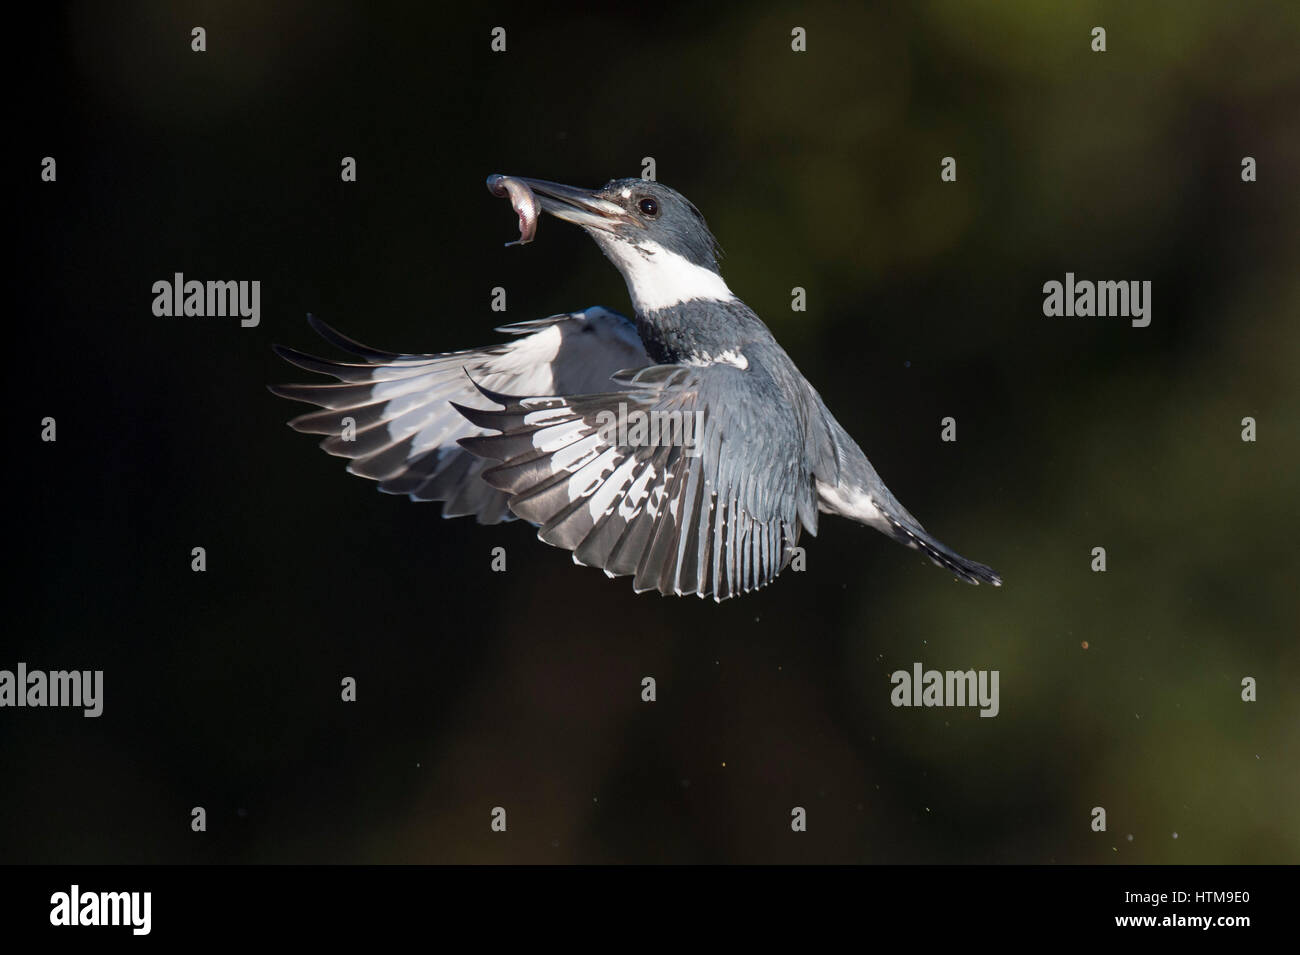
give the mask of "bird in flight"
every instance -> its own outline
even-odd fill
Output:
[[[1002,584],[998,574],[941,544],[901,505],[759,317],[730,290],[719,271],[716,243],[697,207],[670,187],[637,178],[617,179],[594,191],[519,177],[493,176],[488,188],[511,198],[520,217],[521,243],[533,240],[539,211],[582,227],[625,278],[633,307],[633,320],[600,306],[498,328],[511,338],[496,345],[442,354],[400,354],[368,348],[309,316],[310,324],[324,339],[357,359],[341,363],[275,345],[276,353],[300,368],[334,377],[335,383],[272,385],[273,393],[320,407],[289,422],[298,431],[324,435],[323,450],[350,459],[349,472],[378,481],[380,491],[441,503],[444,517],[473,515],[485,525],[518,518],[537,526],[540,540],[572,551],[575,562],[633,578],[634,590],[725,599],[767,585],[790,563],[802,531],[816,535],[820,511],[859,521],[922,553],[964,582]]]

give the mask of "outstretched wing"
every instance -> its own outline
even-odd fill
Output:
[[[500,462],[482,474],[487,483],[510,495],[509,506],[516,515],[540,526],[539,539],[573,551],[576,563],[603,568],[609,576],[634,575],[635,590],[725,598],[766,585],[787,565],[803,525],[815,528],[816,497],[803,453],[803,427],[795,410],[761,369],[742,370],[729,364],[700,366],[661,365],[620,373],[614,380],[626,390],[564,397],[520,397],[482,389],[502,410],[459,407],[470,422],[501,433],[462,439],[461,444],[476,454]]]
[[[618,313],[598,307],[502,327],[514,340],[487,347],[444,354],[397,354],[363,346],[309,315],[309,324],[327,341],[361,360],[353,363],[317,358],[283,346],[275,346],[276,353],[301,369],[333,376],[337,383],[275,385],[270,390],[277,395],[318,405],[322,409],[295,418],[288,424],[299,431],[327,436],[320,446],[330,454],[350,459],[349,472],[379,481],[380,490],[420,501],[443,501],[443,517],[474,514],[482,524],[511,519],[505,495],[480,479],[487,463],[459,447],[458,440],[481,432],[451,406],[452,401],[470,407],[489,407],[466,375],[492,388],[529,394],[557,394],[611,389],[610,377],[621,369],[644,366],[649,360],[632,323]]]

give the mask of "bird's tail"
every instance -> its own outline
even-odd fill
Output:
[[[937,565],[946,569],[962,580],[972,584],[983,582],[996,586],[1002,586],[1001,576],[987,566],[963,557],[931,536],[918,524],[907,524],[884,512],[891,537],[907,546],[922,551]]]
[[[931,536],[891,493],[861,450],[822,405],[831,438],[835,445],[837,470],[834,483],[819,481],[817,485],[820,509],[855,520],[881,531],[904,545],[924,553],[937,565],[946,569],[960,579],[972,584],[985,583],[1000,587],[1001,577],[987,566],[965,558]]]

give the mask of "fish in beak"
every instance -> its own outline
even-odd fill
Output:
[[[498,197],[509,197],[519,218],[520,238],[506,245],[525,244],[535,239],[540,212],[544,212],[588,229],[611,231],[617,226],[634,221],[621,206],[602,197],[597,192],[541,180],[495,174],[486,179],[489,192]]]

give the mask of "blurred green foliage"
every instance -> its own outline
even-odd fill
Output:
[[[1263,2],[947,2],[908,5],[752,4],[726,15],[697,4],[560,14],[525,3],[473,14],[309,4],[70,6],[28,36],[46,68],[19,99],[25,148],[60,156],[58,192],[33,185],[23,197],[31,254],[16,333],[21,354],[44,356],[19,402],[20,421],[59,414],[60,441],[13,529],[28,566],[17,580],[6,662],[106,667],[107,715],[98,722],[24,713],[0,722],[0,758],[23,769],[3,786],[0,855],[12,861],[485,861],[1294,862],[1300,859],[1297,602],[1300,243],[1300,5]],[[536,542],[528,527],[480,528],[377,493],[281,425],[296,409],[264,393],[263,383],[294,376],[268,353],[272,340],[312,349],[306,311],[377,347],[433,352],[491,342],[490,286],[510,288],[510,321],[598,303],[627,308],[621,280],[582,234],[550,219],[528,249],[504,249],[514,217],[482,187],[492,171],[591,184],[638,172],[644,156],[701,208],[724,247],[727,282],[763,316],[900,498],[943,541],[1002,572],[1004,588],[967,588],[871,531],[828,519],[808,545],[809,570],[726,605],[640,596]],[[173,273],[262,279],[264,319],[256,331],[151,318],[149,282]],[[890,707],[888,674],[912,665],[1000,670],[1001,714]],[[1153,324],[1042,317],[1042,284],[1065,274],[1153,281]],[[196,580],[184,557],[196,541],[208,545],[212,570]],[[188,808],[203,804],[213,823],[204,840],[188,833]],[[336,702],[341,675],[360,679],[355,708]],[[337,182],[341,156],[358,157],[356,187]],[[487,831],[493,805],[510,810],[507,836]],[[193,24],[208,27],[209,53],[188,51]],[[507,26],[508,54],[489,53],[489,29]],[[512,570],[489,574],[488,552],[500,543]],[[658,678],[659,703],[638,701],[642,676]],[[809,832],[788,831],[793,805],[809,809]],[[1239,702],[1242,677],[1259,679],[1259,702]],[[940,183],[941,157],[957,158],[958,182]],[[944,415],[957,417],[958,442],[938,441]],[[1107,808],[1109,832],[1089,830],[1091,807]],[[794,25],[807,28],[808,53],[789,52]],[[808,289],[808,312],[789,311],[792,287]],[[1258,443],[1239,440],[1245,415],[1258,419]],[[1107,548],[1108,572],[1088,570],[1094,546]],[[1240,181],[1245,155],[1258,159],[1259,182]],[[1107,28],[1107,53],[1089,50],[1094,25]]]

